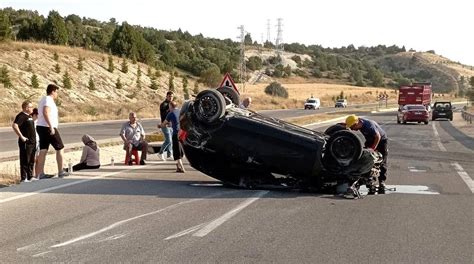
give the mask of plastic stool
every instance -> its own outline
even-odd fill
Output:
[[[133,157],[134,155],[134,160],[133,158],[132,162],[135,162],[136,165],[139,165],[140,155],[139,157],[138,149],[132,148],[130,155],[130,156],[126,154],[125,161],[125,165],[128,165],[132,155]]]

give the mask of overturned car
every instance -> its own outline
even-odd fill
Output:
[[[278,119],[265,116],[250,110],[239,108],[239,98],[235,91],[227,87],[201,91],[193,101],[187,101],[183,104],[180,114],[180,124],[185,136],[181,138],[186,157],[192,167],[226,184],[246,188],[258,188],[270,186],[282,186],[319,191],[334,191],[336,185],[341,183],[358,184],[373,184],[373,180],[378,176],[381,158],[378,153],[364,149],[362,143],[357,135],[341,126],[330,127],[325,133],[311,130]]]

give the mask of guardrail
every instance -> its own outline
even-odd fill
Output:
[[[474,115],[463,110],[461,114],[463,119],[467,121],[470,124],[472,124],[472,120],[474,119]]]

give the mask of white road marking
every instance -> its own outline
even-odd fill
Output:
[[[110,230],[137,219],[156,214],[164,211],[170,209],[177,207],[184,204],[193,202],[201,200],[204,200],[201,198],[197,199],[193,199],[174,204],[158,210],[137,216],[114,223],[97,231],[69,240],[65,242],[61,243],[51,246],[51,248],[56,248],[66,246],[85,239],[90,238],[97,235]]]
[[[435,124],[436,123],[432,122],[432,127],[435,135],[435,139],[440,150],[444,152],[448,151],[447,150],[441,142],[441,140],[438,132],[435,126]]]
[[[198,225],[197,225],[182,231],[170,236],[164,239],[167,240],[177,238],[193,232],[199,229],[204,225],[207,223],[202,223]]]
[[[109,241],[119,239],[126,236],[126,234],[118,234],[111,236],[99,241],[100,242]]]
[[[461,178],[466,184],[472,193],[474,193],[474,183],[472,179],[468,174],[462,167],[458,162],[454,162],[450,164],[455,168],[455,169],[458,174]]]
[[[33,192],[18,195],[0,200],[0,204],[20,199],[47,192],[75,185],[103,178],[116,175],[125,172],[133,170],[140,168],[144,168],[148,166],[149,165],[145,165],[141,166],[134,166],[131,168],[126,170],[114,172],[95,177],[67,183],[52,187],[35,191]]]
[[[415,167],[408,167],[409,171],[412,172],[426,172],[426,170],[420,170]]]
[[[211,222],[195,233],[194,232],[193,236],[202,237],[206,236],[209,233],[213,231],[213,230],[221,225],[239,212],[269,192],[270,191],[260,191],[255,194],[255,197],[251,198],[248,199],[235,208],[218,218]]]
[[[430,190],[428,186],[418,185],[387,185],[386,188],[396,188],[396,191],[386,191],[386,194],[418,194],[433,195],[437,195],[441,193],[431,190]],[[361,186],[360,191],[363,194],[367,194],[368,190],[365,186]]]
[[[221,187],[224,185],[221,183],[194,183],[189,185],[192,185],[190,186],[206,187]]]
[[[42,252],[34,255],[31,257],[39,257],[47,254],[53,251],[44,251],[46,252]]]

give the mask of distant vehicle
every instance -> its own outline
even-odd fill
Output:
[[[428,109],[432,99],[432,87],[431,83],[414,83],[411,85],[402,85],[399,89],[399,93],[398,102],[400,110],[404,105],[412,104],[413,105],[423,105],[427,109]]]
[[[308,98],[305,103],[304,105],[304,109],[311,109],[315,110],[320,108],[320,99],[318,98]]]
[[[402,123],[405,124],[408,122],[417,122],[419,123],[424,122],[424,124],[428,124],[429,122],[429,113],[425,106],[423,105],[413,105],[409,104],[404,106],[400,109],[398,111],[397,118],[397,122],[398,124]]]
[[[336,109],[338,107],[343,107],[343,108],[347,107],[347,100],[345,99],[338,99],[335,104]]]
[[[433,121],[439,118],[445,118],[450,120],[451,122],[453,119],[453,112],[452,110],[456,108],[452,106],[451,102],[435,102],[432,109],[432,119]]]

